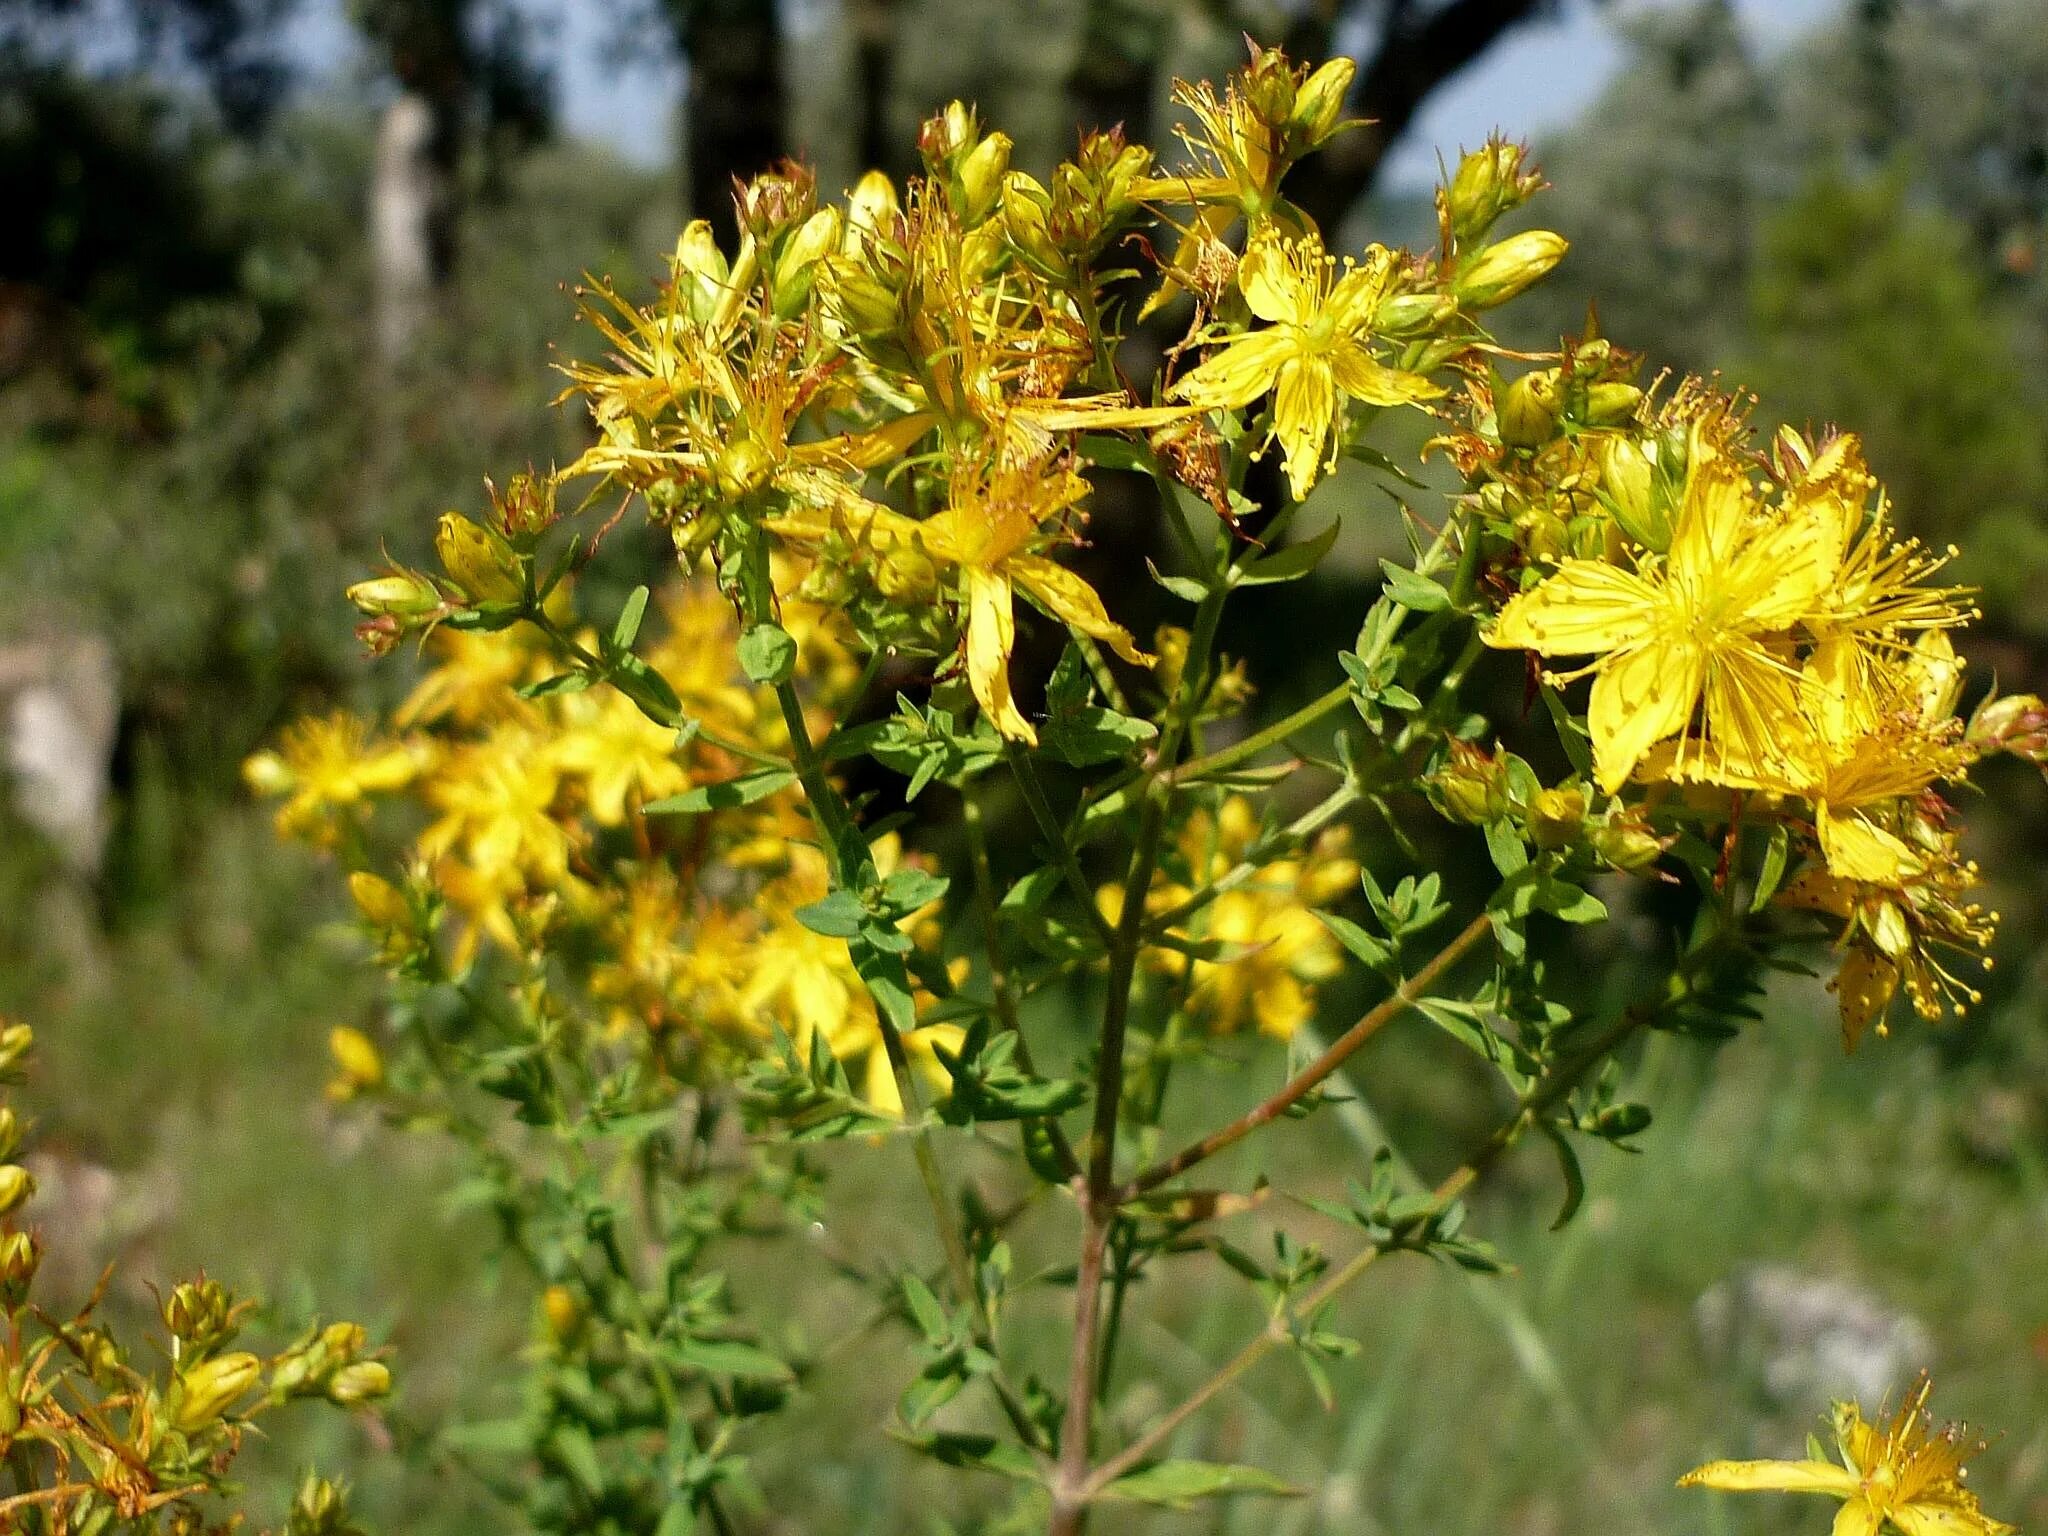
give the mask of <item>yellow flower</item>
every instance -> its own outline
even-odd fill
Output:
[[[1291,488],[1296,499],[1304,498],[1322,472],[1333,467],[1348,400],[1386,407],[1438,397],[1443,391],[1423,377],[1383,365],[1370,354],[1374,316],[1397,281],[1395,254],[1381,246],[1370,247],[1362,265],[1348,265],[1340,276],[1313,232],[1294,238],[1270,232],[1256,236],[1238,268],[1238,282],[1251,312],[1269,326],[1226,338],[1218,351],[1172,386],[1169,395],[1204,409],[1238,409],[1271,391],[1274,395],[1271,436],[1282,444]]]
[[[676,731],[656,724],[622,694],[606,689],[568,696],[561,701],[560,719],[549,749],[558,768],[583,783],[591,818],[601,826],[618,827],[642,805],[689,789],[693,777],[677,748]]]
[[[1609,794],[1620,787],[1657,742],[1680,736],[1678,767],[1684,769],[1687,747],[1706,737],[1752,766],[1780,759],[1788,721],[1796,711],[1796,674],[1769,643],[1807,615],[1835,576],[1838,552],[1829,523],[1809,507],[1772,515],[1758,506],[1753,488],[1733,462],[1716,454],[1693,464],[1666,555],[1643,553],[1633,571],[1601,560],[1567,559],[1550,577],[1509,601],[1485,637],[1490,646],[1530,650],[1547,657],[1595,654],[1592,664],[1555,682],[1595,673],[1588,718],[1598,783]],[[1693,718],[1704,702],[1706,729],[1697,732]]]
[[[963,468],[952,484],[949,507],[921,523],[849,493],[839,499],[834,521],[794,512],[767,525],[788,538],[813,542],[841,530],[878,557],[928,561],[953,572],[965,614],[966,669],[975,698],[1000,733],[1033,744],[1037,733],[1016,706],[1007,669],[1014,644],[1014,602],[1018,592],[1074,630],[1106,644],[1133,664],[1152,664],[1125,629],[1110,618],[1094,590],[1078,576],[1039,552],[1066,529],[1068,515],[1088,494],[1087,480],[1065,459],[1053,459],[1024,464],[981,464]]]
[[[275,820],[279,833],[328,845],[339,835],[334,813],[352,810],[372,796],[401,789],[413,780],[426,764],[426,752],[412,744],[377,744],[363,720],[343,712],[296,721],[283,732],[278,749],[255,753],[242,765],[245,782],[258,794],[287,797]]]
[[[1966,1442],[1963,1428],[1954,1424],[1934,1431],[1927,1404],[1931,1384],[1923,1374],[1887,1425],[1866,1423],[1856,1403],[1837,1403],[1833,1417],[1841,1464],[1823,1460],[1714,1462],[1686,1474],[1678,1486],[1723,1490],[1820,1493],[1844,1501],[1833,1525],[1834,1536],[1874,1536],[1887,1523],[1903,1536],[2005,1536],[2016,1528],[1986,1516],[1974,1494],[1964,1486],[1964,1462],[1984,1447]]]

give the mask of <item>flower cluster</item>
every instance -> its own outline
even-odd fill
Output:
[[[217,1524],[233,1460],[264,1415],[293,1400],[316,1399],[347,1408],[366,1408],[390,1393],[392,1376],[357,1323],[311,1327],[284,1350],[268,1357],[237,1346],[250,1305],[204,1275],[174,1287],[161,1299],[162,1358],[149,1360],[96,1320],[100,1290],[73,1316],[53,1319],[31,1297],[45,1246],[40,1231],[22,1226],[22,1213],[35,1194],[35,1178],[15,1158],[24,1130],[12,1106],[0,1104],[0,1372],[0,1445],[12,1490],[0,1494],[0,1519],[10,1531],[226,1532],[240,1527],[239,1514]],[[310,1473],[301,1484],[284,1529],[285,1536],[352,1536],[344,1487]],[[26,1024],[0,1022],[0,1081],[15,1082],[33,1036]]]

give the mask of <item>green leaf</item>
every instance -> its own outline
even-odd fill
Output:
[[[1200,1500],[1224,1495],[1251,1494],[1298,1497],[1300,1491],[1261,1469],[1250,1466],[1167,1459],[1114,1480],[1103,1491],[1103,1498],[1124,1499],[1181,1510]]]
[[[1397,603],[1415,613],[1431,613],[1450,608],[1450,594],[1435,581],[1383,559],[1380,563],[1385,580],[1385,592]]]
[[[1147,567],[1154,581],[1175,596],[1189,603],[1198,605],[1208,596],[1208,589],[1203,583],[1189,578],[1167,575],[1148,559]]]
[[[1539,1128],[1557,1152],[1566,1186],[1566,1197],[1558,1215],[1552,1225],[1552,1230],[1558,1230],[1567,1224],[1581,1207],[1585,1194],[1585,1183],[1583,1171],[1576,1153],[1566,1136],[1553,1122],[1542,1122]]]
[[[612,646],[621,651],[630,650],[636,640],[648,606],[649,590],[646,585],[635,586],[618,616],[612,635]]]
[[[856,969],[886,1020],[900,1035],[912,1032],[916,1028],[915,1009],[902,956],[876,944],[876,935],[871,926],[848,940],[849,953]]]
[[[522,686],[515,690],[519,697],[529,700],[536,700],[555,696],[575,694],[586,690],[593,682],[590,674],[580,671],[571,671],[553,675]]]
[[[803,926],[825,937],[850,939],[859,933],[869,916],[867,909],[853,892],[838,889],[819,901],[798,908],[794,915]]]
[[[681,794],[652,802],[643,808],[644,815],[698,814],[709,811],[735,808],[762,800],[794,784],[798,778],[793,770],[779,767],[760,769],[721,783],[696,787]]]
[[[1501,818],[1488,823],[1485,829],[1485,840],[1489,855],[1496,868],[1504,877],[1511,878],[1522,872],[1527,866],[1529,861],[1520,833],[1508,819]]]
[[[1376,969],[1384,968],[1393,957],[1387,944],[1367,932],[1356,923],[1337,915],[1319,910],[1313,914],[1346,949],[1367,965]]]
[[[1075,767],[1087,767],[1125,758],[1136,745],[1156,738],[1158,731],[1151,723],[1096,705],[1081,705],[1051,714],[1040,731],[1041,747],[1057,759]]]
[[[1773,825],[1764,859],[1748,909],[1752,913],[1759,912],[1766,906],[1781,884],[1787,866],[1790,849],[1789,830],[1782,822]]]
[[[1027,1451],[1019,1445],[984,1434],[944,1432],[914,1435],[896,1434],[898,1441],[951,1467],[988,1472],[1022,1481],[1037,1482],[1039,1477],[1038,1468]]]
[[[943,898],[951,883],[948,879],[914,867],[907,867],[895,871],[882,882],[881,891],[883,901],[892,914],[900,916],[917,910]]]
[[[565,1423],[559,1425],[550,1439],[548,1448],[552,1456],[589,1497],[595,1498],[602,1493],[605,1485],[605,1475],[591,1433],[579,1424]]]
[[[669,682],[642,658],[629,652],[622,652],[609,659],[608,679],[653,721],[665,727],[673,728],[682,724],[684,715],[680,702]]]
[[[917,1274],[905,1272],[901,1284],[906,1303],[918,1325],[929,1341],[940,1342],[949,1337],[951,1330],[945,1311],[937,1296]]]
[[[750,680],[760,685],[775,685],[787,681],[793,674],[797,657],[796,641],[777,624],[761,623],[749,628],[738,641],[737,653],[743,671]]]
[[[1325,558],[1333,546],[1340,530],[1340,522],[1333,520],[1322,532],[1307,540],[1295,543],[1240,567],[1236,580],[1238,586],[1257,586],[1295,580],[1307,575]]]
[[[791,1380],[794,1374],[790,1366],[778,1357],[754,1345],[734,1340],[683,1339],[670,1346],[667,1351],[678,1364],[710,1374],[750,1379]]]

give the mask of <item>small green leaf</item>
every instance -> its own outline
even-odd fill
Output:
[[[1790,840],[1788,828],[1781,821],[1772,827],[1764,859],[1749,906],[1750,913],[1759,912],[1766,906],[1781,884],[1787,866],[1790,850]]]
[[[649,602],[649,590],[646,585],[635,586],[618,616],[612,635],[612,646],[621,651],[630,650],[637,638]]]
[[[1582,1204],[1586,1191],[1583,1171],[1575,1150],[1564,1134],[1553,1122],[1542,1122],[1539,1128],[1557,1152],[1566,1187],[1565,1201],[1552,1225],[1552,1230],[1559,1230],[1570,1221]]]
[[[683,793],[652,802],[641,809],[644,815],[699,814],[707,811],[736,808],[762,800],[794,784],[798,778],[793,770],[784,768],[763,768],[728,781],[696,787]]]
[[[1385,580],[1385,592],[1397,603],[1415,613],[1433,613],[1450,607],[1450,594],[1435,581],[1383,559],[1380,563]]]
[[[860,932],[869,915],[859,898],[849,891],[837,890],[819,901],[798,908],[794,915],[803,926],[825,937],[850,939]]]
[[[557,674],[523,685],[516,690],[517,696],[529,700],[536,700],[550,697],[580,693],[590,686],[592,679],[588,672],[572,671]]]
[[[1200,1500],[1224,1495],[1251,1494],[1297,1497],[1300,1491],[1261,1469],[1248,1466],[1185,1460],[1164,1460],[1110,1482],[1103,1491],[1103,1498],[1124,1499],[1181,1510]]]
[[[1384,942],[1370,934],[1357,924],[1343,917],[1323,911],[1315,911],[1314,915],[1348,951],[1369,966],[1378,969],[1388,964],[1392,957],[1390,949]]]
[[[739,639],[737,650],[742,669],[751,681],[765,686],[779,684],[788,680],[794,671],[797,655],[796,641],[784,630],[774,623],[761,623],[750,628]]]
[[[1257,586],[1295,580],[1307,575],[1325,558],[1333,546],[1340,530],[1340,523],[1333,520],[1323,531],[1309,539],[1295,543],[1240,567],[1236,580],[1238,586]]]
[[[751,1379],[790,1380],[794,1372],[785,1361],[754,1345],[734,1340],[683,1339],[670,1346],[668,1351],[678,1364],[710,1374]]]
[[[1192,604],[1199,604],[1208,596],[1208,589],[1203,583],[1189,578],[1167,575],[1148,559],[1147,567],[1154,581],[1175,596]]]

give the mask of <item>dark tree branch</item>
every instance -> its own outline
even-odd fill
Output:
[[[731,196],[734,179],[745,180],[771,167],[787,155],[785,76],[778,8],[771,0],[669,0],[678,25],[678,39],[689,67],[686,171],[691,212],[710,221],[722,244],[729,248],[736,242],[736,219]]]

